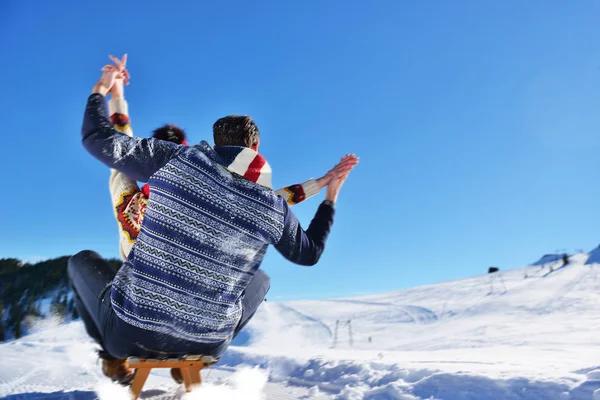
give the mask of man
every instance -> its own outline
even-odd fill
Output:
[[[118,170],[112,169],[109,180],[109,186],[113,207],[119,230],[119,250],[122,260],[125,261],[138,235],[148,202],[149,188],[147,184],[140,189],[137,182]],[[298,204],[318,194],[327,184],[335,172],[344,167],[343,159],[334,168],[321,178],[308,180],[300,184],[294,184],[274,191],[277,195],[282,196],[290,206]],[[128,105],[124,93],[124,79],[116,79],[114,84],[110,91],[109,112],[111,121],[115,129],[129,136],[133,136],[128,110]],[[247,174],[249,168],[257,155],[252,149],[244,149],[227,168],[231,171],[243,176],[260,178],[262,185],[271,188],[270,181],[270,173],[271,169],[266,160],[260,165],[259,174]],[[169,124],[156,129],[153,133],[152,138],[170,141],[177,144],[188,145],[185,133],[182,128]],[[125,54],[122,61],[116,58],[112,58],[118,65],[125,65],[127,59]],[[247,152],[248,158],[244,160]],[[255,169],[257,164],[253,163]]]
[[[269,289],[268,277],[258,269],[270,243],[287,259],[300,265],[315,265],[322,254],[333,221],[334,207],[339,191],[349,172],[359,162],[355,156],[347,156],[328,184],[326,199],[320,206],[308,229],[304,231],[285,200],[269,189],[255,182],[257,171],[253,169],[246,177],[227,169],[241,152],[257,151],[260,142],[258,128],[248,116],[228,116],[217,121],[213,127],[216,149],[204,142],[188,147],[161,140],[130,137],[114,129],[108,116],[105,98],[117,79],[127,77],[123,64],[107,66],[88,100],[82,130],[82,140],[85,148],[100,161],[138,181],[148,182],[150,189],[147,207],[138,238],[121,269],[115,274],[98,253],[83,251],[69,259],[68,273],[74,292],[75,303],[88,333],[102,346],[103,369],[106,375],[122,383],[129,382],[134,377],[125,360],[128,356],[153,357],[160,355],[176,357],[188,354],[222,355],[232,338],[248,323]],[[259,164],[263,158],[256,153],[255,159]]]

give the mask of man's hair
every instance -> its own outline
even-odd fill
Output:
[[[250,116],[230,115],[219,119],[213,124],[213,134],[215,146],[238,146],[251,147],[259,143],[260,133],[258,128]]]
[[[186,140],[186,136],[184,130],[175,125],[171,124],[167,124],[154,130],[152,137],[158,139],[172,142],[178,144],[183,144]]]

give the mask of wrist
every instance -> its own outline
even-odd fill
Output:
[[[333,208],[335,207],[335,201],[330,200],[326,199],[322,202],[323,205],[327,205]]]
[[[326,186],[325,177],[320,177],[315,180],[320,190]]]
[[[337,201],[337,194],[331,193],[327,193],[325,197],[325,201],[330,201],[334,203]]]
[[[92,92],[93,94],[97,93],[102,95],[105,96],[107,95],[109,88],[108,88],[104,85],[101,83],[99,82],[93,87]]]

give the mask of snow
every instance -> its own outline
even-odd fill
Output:
[[[208,377],[205,372],[203,385],[188,394],[169,377],[168,370],[154,370],[146,383],[143,398],[152,400],[209,398],[230,399],[416,399],[481,400],[544,399],[587,400],[600,398],[600,264],[585,264],[591,256],[585,253],[571,256],[569,264],[550,273],[539,264],[521,268],[383,294],[320,301],[266,302]],[[102,375],[94,352],[95,346],[87,336],[80,321],[55,326],[51,324],[26,337],[0,345],[0,399],[118,399],[128,394],[123,389],[108,382]]]

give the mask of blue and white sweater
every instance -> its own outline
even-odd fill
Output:
[[[117,131],[112,127],[104,97],[94,93],[88,100],[82,130],[83,146],[95,157],[108,166],[126,174],[135,180],[150,183],[150,195],[146,212],[137,241],[112,285],[112,306],[119,318],[129,324],[157,334],[205,344],[218,344],[230,338],[241,317],[241,298],[246,287],[261,263],[270,243],[287,259],[300,265],[314,265],[320,258],[333,221],[334,209],[329,205],[322,203],[308,229],[304,231],[285,201],[271,190],[230,172],[225,166],[231,162],[226,148],[213,150],[206,142],[187,147],[164,141],[131,137]]]

